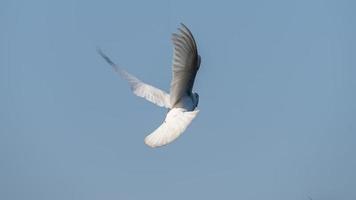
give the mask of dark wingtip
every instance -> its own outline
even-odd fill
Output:
[[[197,47],[194,36],[193,35],[189,28],[183,23],[181,21],[180,26],[181,24],[182,28],[178,28],[179,31],[183,34],[187,34],[189,36],[190,40],[192,40],[191,42],[193,43],[195,50]]]
[[[106,61],[107,62],[111,65],[114,66],[116,66],[115,63],[112,62],[109,57],[104,54],[102,50],[98,47],[96,49],[99,55],[101,55]]]
[[[189,30],[187,26],[183,23],[181,21],[180,25],[184,28]]]
[[[106,60],[108,59],[106,59],[107,57],[99,47],[96,47],[96,49],[97,53],[101,56]]]

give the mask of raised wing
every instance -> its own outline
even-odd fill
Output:
[[[159,127],[152,133],[145,138],[145,144],[151,147],[158,147],[169,144],[181,135],[196,116],[198,114],[199,110],[189,111],[185,111],[184,109],[180,108],[173,108],[168,112],[164,122],[163,123],[160,127]]]
[[[193,36],[189,29],[182,23],[178,34],[174,33],[172,36],[172,40],[174,45],[173,66],[173,76],[171,84],[170,95],[170,100],[172,107],[180,100],[182,96],[191,94],[196,74],[199,68],[200,64],[200,57],[198,54],[197,47]]]
[[[114,71],[118,73],[119,75],[128,81],[130,86],[133,93],[138,96],[144,98],[149,101],[157,105],[162,107],[171,108],[170,103],[170,99],[169,94],[161,90],[143,82],[137,78],[126,71],[122,69],[113,62],[111,61],[109,57],[104,54],[100,49],[98,49],[98,53],[113,67]]]

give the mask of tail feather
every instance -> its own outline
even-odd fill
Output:
[[[186,109],[178,108],[172,108],[168,113],[163,124],[160,126],[152,133],[145,138],[145,144],[151,147],[158,147],[166,145],[172,142],[180,136],[186,129],[196,116],[198,114],[199,110],[189,111],[184,110]]]

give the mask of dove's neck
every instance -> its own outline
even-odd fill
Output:
[[[174,108],[183,108],[187,110],[188,111],[192,111],[196,108],[198,104],[199,98],[198,94],[194,93],[190,94],[192,95],[187,95],[182,97],[173,107]]]

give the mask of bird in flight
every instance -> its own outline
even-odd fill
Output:
[[[181,23],[181,27],[178,29],[178,33],[172,33],[172,40],[174,47],[173,53],[172,74],[172,79],[170,87],[170,94],[164,91],[146,83],[140,80],[115,64],[115,63],[98,48],[98,52],[114,70],[116,72],[122,77],[127,80],[134,94],[147,100],[161,107],[164,107],[169,109],[164,121],[159,127],[145,138],[144,143],[152,148],[166,145],[172,142],[180,136],[185,131],[188,126],[197,115],[199,111],[196,109],[199,101],[199,97],[197,93],[192,92],[194,81],[201,62],[200,54],[198,54],[196,42],[190,30],[185,25]]]

